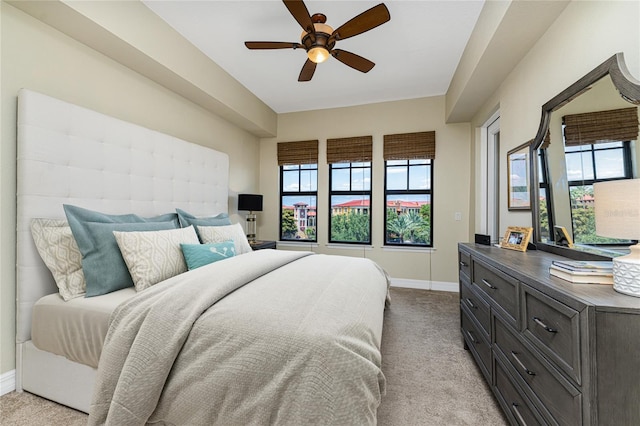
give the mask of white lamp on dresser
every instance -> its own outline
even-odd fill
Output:
[[[600,236],[640,241],[640,179],[624,179],[612,181],[595,183],[594,188],[596,234]],[[613,259],[613,289],[619,292],[640,298],[640,244],[630,245],[630,254]]]

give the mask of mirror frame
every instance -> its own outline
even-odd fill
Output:
[[[635,105],[640,105],[640,81],[634,78],[629,72],[624,60],[624,55],[620,52],[611,57],[543,105],[540,124],[533,142],[530,147],[531,208],[534,233],[534,243],[539,250],[555,253],[572,259],[586,260],[609,259],[609,257],[546,243],[540,241],[539,201],[538,162],[538,149],[542,144],[550,123],[551,114],[584,92],[593,84],[604,77],[609,75],[614,85],[623,99]]]

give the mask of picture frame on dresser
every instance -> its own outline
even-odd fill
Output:
[[[518,227],[512,226],[507,228],[505,235],[503,239],[500,244],[500,247],[513,250],[521,251],[523,252],[527,250],[527,247],[533,231],[533,227]]]

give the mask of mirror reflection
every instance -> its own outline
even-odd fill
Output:
[[[537,151],[538,198],[539,202],[534,215],[538,228],[537,241],[546,244],[557,245],[607,256],[614,256],[628,252],[627,248],[633,241],[608,238],[596,235],[593,185],[598,182],[639,177],[640,151],[638,144],[638,107],[622,97],[610,75],[607,74],[567,101],[563,102],[549,114],[547,131],[540,147]]]

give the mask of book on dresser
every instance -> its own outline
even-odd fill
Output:
[[[611,273],[613,269],[613,261],[588,261],[566,260],[555,260],[551,263],[555,266],[566,270],[580,272],[604,272]]]
[[[613,275],[612,270],[601,269],[599,270],[582,270],[578,269],[574,270],[567,269],[559,266],[554,263],[549,268],[550,275],[560,278],[573,283],[586,284],[613,284]]]

